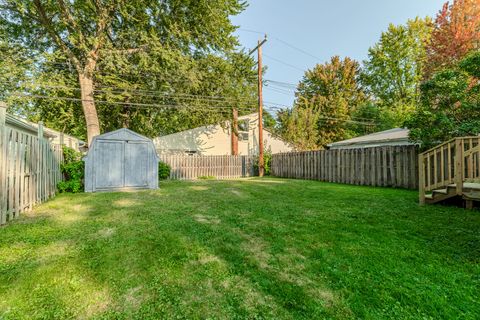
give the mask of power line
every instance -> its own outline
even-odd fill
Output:
[[[177,98],[182,97],[186,97],[197,98],[201,100],[208,100],[212,99],[212,102],[236,102],[257,103],[254,99],[250,100],[246,99],[241,99],[233,98],[222,96],[211,96],[190,94],[172,93],[168,93],[160,91],[150,90],[140,90],[122,89],[117,87],[105,86],[98,86],[104,88],[109,88],[114,89],[114,91],[102,90],[98,89],[94,89],[94,92],[98,92],[111,93],[117,91],[117,93],[138,93],[139,96],[155,97],[162,98],[162,97],[156,95],[148,94],[143,94],[143,92],[148,93],[157,93],[163,96]],[[43,84],[25,83],[32,86],[37,86],[41,88],[45,87],[46,88],[63,88],[69,90],[81,91],[81,88],[61,85],[45,85]],[[269,103],[279,105],[284,105],[276,102],[267,102]],[[11,84],[13,83],[3,82],[0,81],[0,84]]]
[[[294,87],[292,88],[296,89],[297,85],[292,83],[282,82],[277,80],[265,79],[265,81],[273,84],[274,83],[280,85],[282,85],[288,87]]]
[[[354,117],[351,119],[346,119],[338,118],[320,114],[320,120],[332,120],[341,122],[345,122],[349,123],[365,125],[378,125],[378,123],[373,122],[369,122],[353,120],[352,119],[362,119],[360,118],[356,118]],[[286,109],[284,108],[274,106],[268,106],[269,109],[277,110],[278,111],[282,111]],[[371,120],[370,119],[364,118],[363,119],[367,120]]]
[[[278,37],[274,36],[272,38],[277,41],[293,49],[318,61],[319,61],[323,60],[321,58],[315,55],[288,42]],[[267,33],[255,30],[240,28],[236,30],[247,32],[259,34],[265,34]]]
[[[270,90],[274,92],[282,94],[288,96],[293,97],[291,96],[295,94],[294,92],[281,91],[283,90],[277,88],[271,87],[266,86],[265,89]]]
[[[233,98],[222,96],[214,96],[198,95],[190,94],[170,93],[160,92],[162,91],[143,90],[119,89],[115,87],[99,86],[106,88],[111,88],[114,90],[107,90],[95,89],[92,91],[100,93],[125,94],[136,95],[142,97],[151,97],[164,99],[165,98],[175,98],[195,100],[201,100],[215,103],[240,102],[255,103],[254,99],[249,100],[247,99],[241,99]],[[30,87],[30,88],[37,87],[41,89],[47,88],[56,89],[63,89],[68,90],[81,91],[81,89],[77,87],[73,87],[61,85],[53,85],[39,84],[27,83],[26,85]],[[3,82],[3,84],[8,84],[10,83]],[[150,94],[152,93],[158,93],[156,94]]]
[[[294,93],[297,91],[294,89],[276,85],[268,82],[266,82],[265,87],[273,88],[286,92],[290,93]]]
[[[266,54],[264,54],[264,56],[279,63],[283,64],[290,67],[300,71],[302,72],[306,71],[298,67],[283,61],[279,59],[273,57]]]
[[[285,41],[276,37],[274,37],[274,39],[295,50],[313,58],[317,60],[317,61],[321,61],[322,59],[312,54]]]
[[[263,35],[267,33],[262,32],[249,29],[239,28],[236,30],[247,32],[258,34],[262,34]]]
[[[77,98],[65,97],[55,97],[42,95],[32,94],[27,94],[16,92],[10,94],[20,98],[25,98],[29,99],[33,98],[36,99],[59,100],[71,101],[90,102],[101,103],[105,104],[118,105],[130,108],[147,108],[151,107],[160,108],[178,108],[176,109],[185,108],[200,108],[210,109],[209,112],[213,109],[218,110],[226,110],[230,111],[233,109],[230,107],[225,107],[217,106],[219,107],[207,106],[198,106],[174,104],[158,104],[127,102],[113,102],[102,100],[94,100]],[[242,107],[238,110],[253,111],[257,109],[251,108]]]

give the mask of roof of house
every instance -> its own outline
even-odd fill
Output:
[[[213,126],[217,126],[221,124],[219,123],[214,123],[210,124],[180,131],[169,134],[163,135],[158,136],[157,138],[161,138],[175,135],[182,134],[188,132],[196,131],[196,130],[208,128]],[[250,119],[255,116],[257,115],[257,113],[253,113],[251,114],[250,114],[238,117],[237,121],[245,120]],[[231,120],[225,120],[222,122],[227,123]]]
[[[405,144],[413,144],[409,140],[409,130],[405,128],[394,128],[391,129],[366,135],[332,143],[327,146],[330,147],[336,147],[363,144],[388,143],[389,142],[405,142]]]
[[[9,114],[6,114],[6,123],[11,126],[15,127],[20,128],[34,135],[37,135],[38,131],[38,127],[33,125],[33,124],[26,120],[19,118],[16,117]],[[46,130],[44,130],[43,135],[44,133],[44,137],[54,137],[56,136],[52,133]]]

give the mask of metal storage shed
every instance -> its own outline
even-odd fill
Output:
[[[143,136],[128,129],[120,129],[94,137],[88,153],[84,158],[85,164],[85,192],[106,191],[112,191],[126,189],[154,189],[158,188],[158,158],[153,144],[151,140]]]

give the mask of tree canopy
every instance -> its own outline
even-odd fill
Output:
[[[178,0],[156,1],[78,1],[0,0],[0,25],[3,42],[17,46],[28,52],[41,52],[30,73],[34,84],[22,87],[37,96],[49,96],[50,100],[40,99],[29,102],[29,117],[44,119],[52,127],[82,136],[88,135],[89,140],[101,131],[127,126],[148,135],[179,130],[227,115],[227,107],[251,108],[255,85],[254,61],[238,48],[238,42],[233,33],[235,29],[229,18],[245,9],[245,2],[237,0],[204,0],[192,1]],[[65,98],[81,100],[81,110],[79,100],[66,101]]]
[[[414,111],[419,101],[419,88],[424,76],[424,71],[426,60],[426,46],[429,42],[432,27],[430,19],[421,19],[408,20],[405,25],[397,25],[390,24],[387,31],[383,32],[378,43],[369,49],[368,58],[363,64],[361,79],[367,91],[371,95],[382,114],[383,120],[391,126],[402,126],[409,113]]]
[[[426,76],[432,75],[437,71],[452,67],[460,60],[473,50],[479,48],[480,40],[480,2],[477,0],[454,0],[452,3],[446,2],[436,17],[430,43],[427,47],[427,55]]]
[[[279,114],[279,130],[286,139],[301,149],[315,149],[325,147],[328,143],[351,136],[348,125],[354,111],[366,101],[366,96],[358,81],[359,63],[347,57],[343,59],[335,55],[330,61],[324,64],[318,64],[312,69],[307,71],[297,87],[295,104],[292,111],[284,111]]]
[[[423,148],[427,148],[457,136],[476,135],[480,134],[480,52],[473,52],[450,69],[443,70],[436,73],[429,80],[422,84],[422,90],[421,105],[407,123],[410,130],[410,136],[413,141],[421,143]]]

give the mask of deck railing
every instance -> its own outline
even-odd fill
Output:
[[[425,204],[425,196],[427,192],[446,187],[451,184],[455,184],[457,194],[461,196],[464,182],[474,182],[480,179],[480,165],[479,161],[480,157],[480,137],[461,137],[452,139],[424,152],[419,155],[419,198],[420,204]]]

